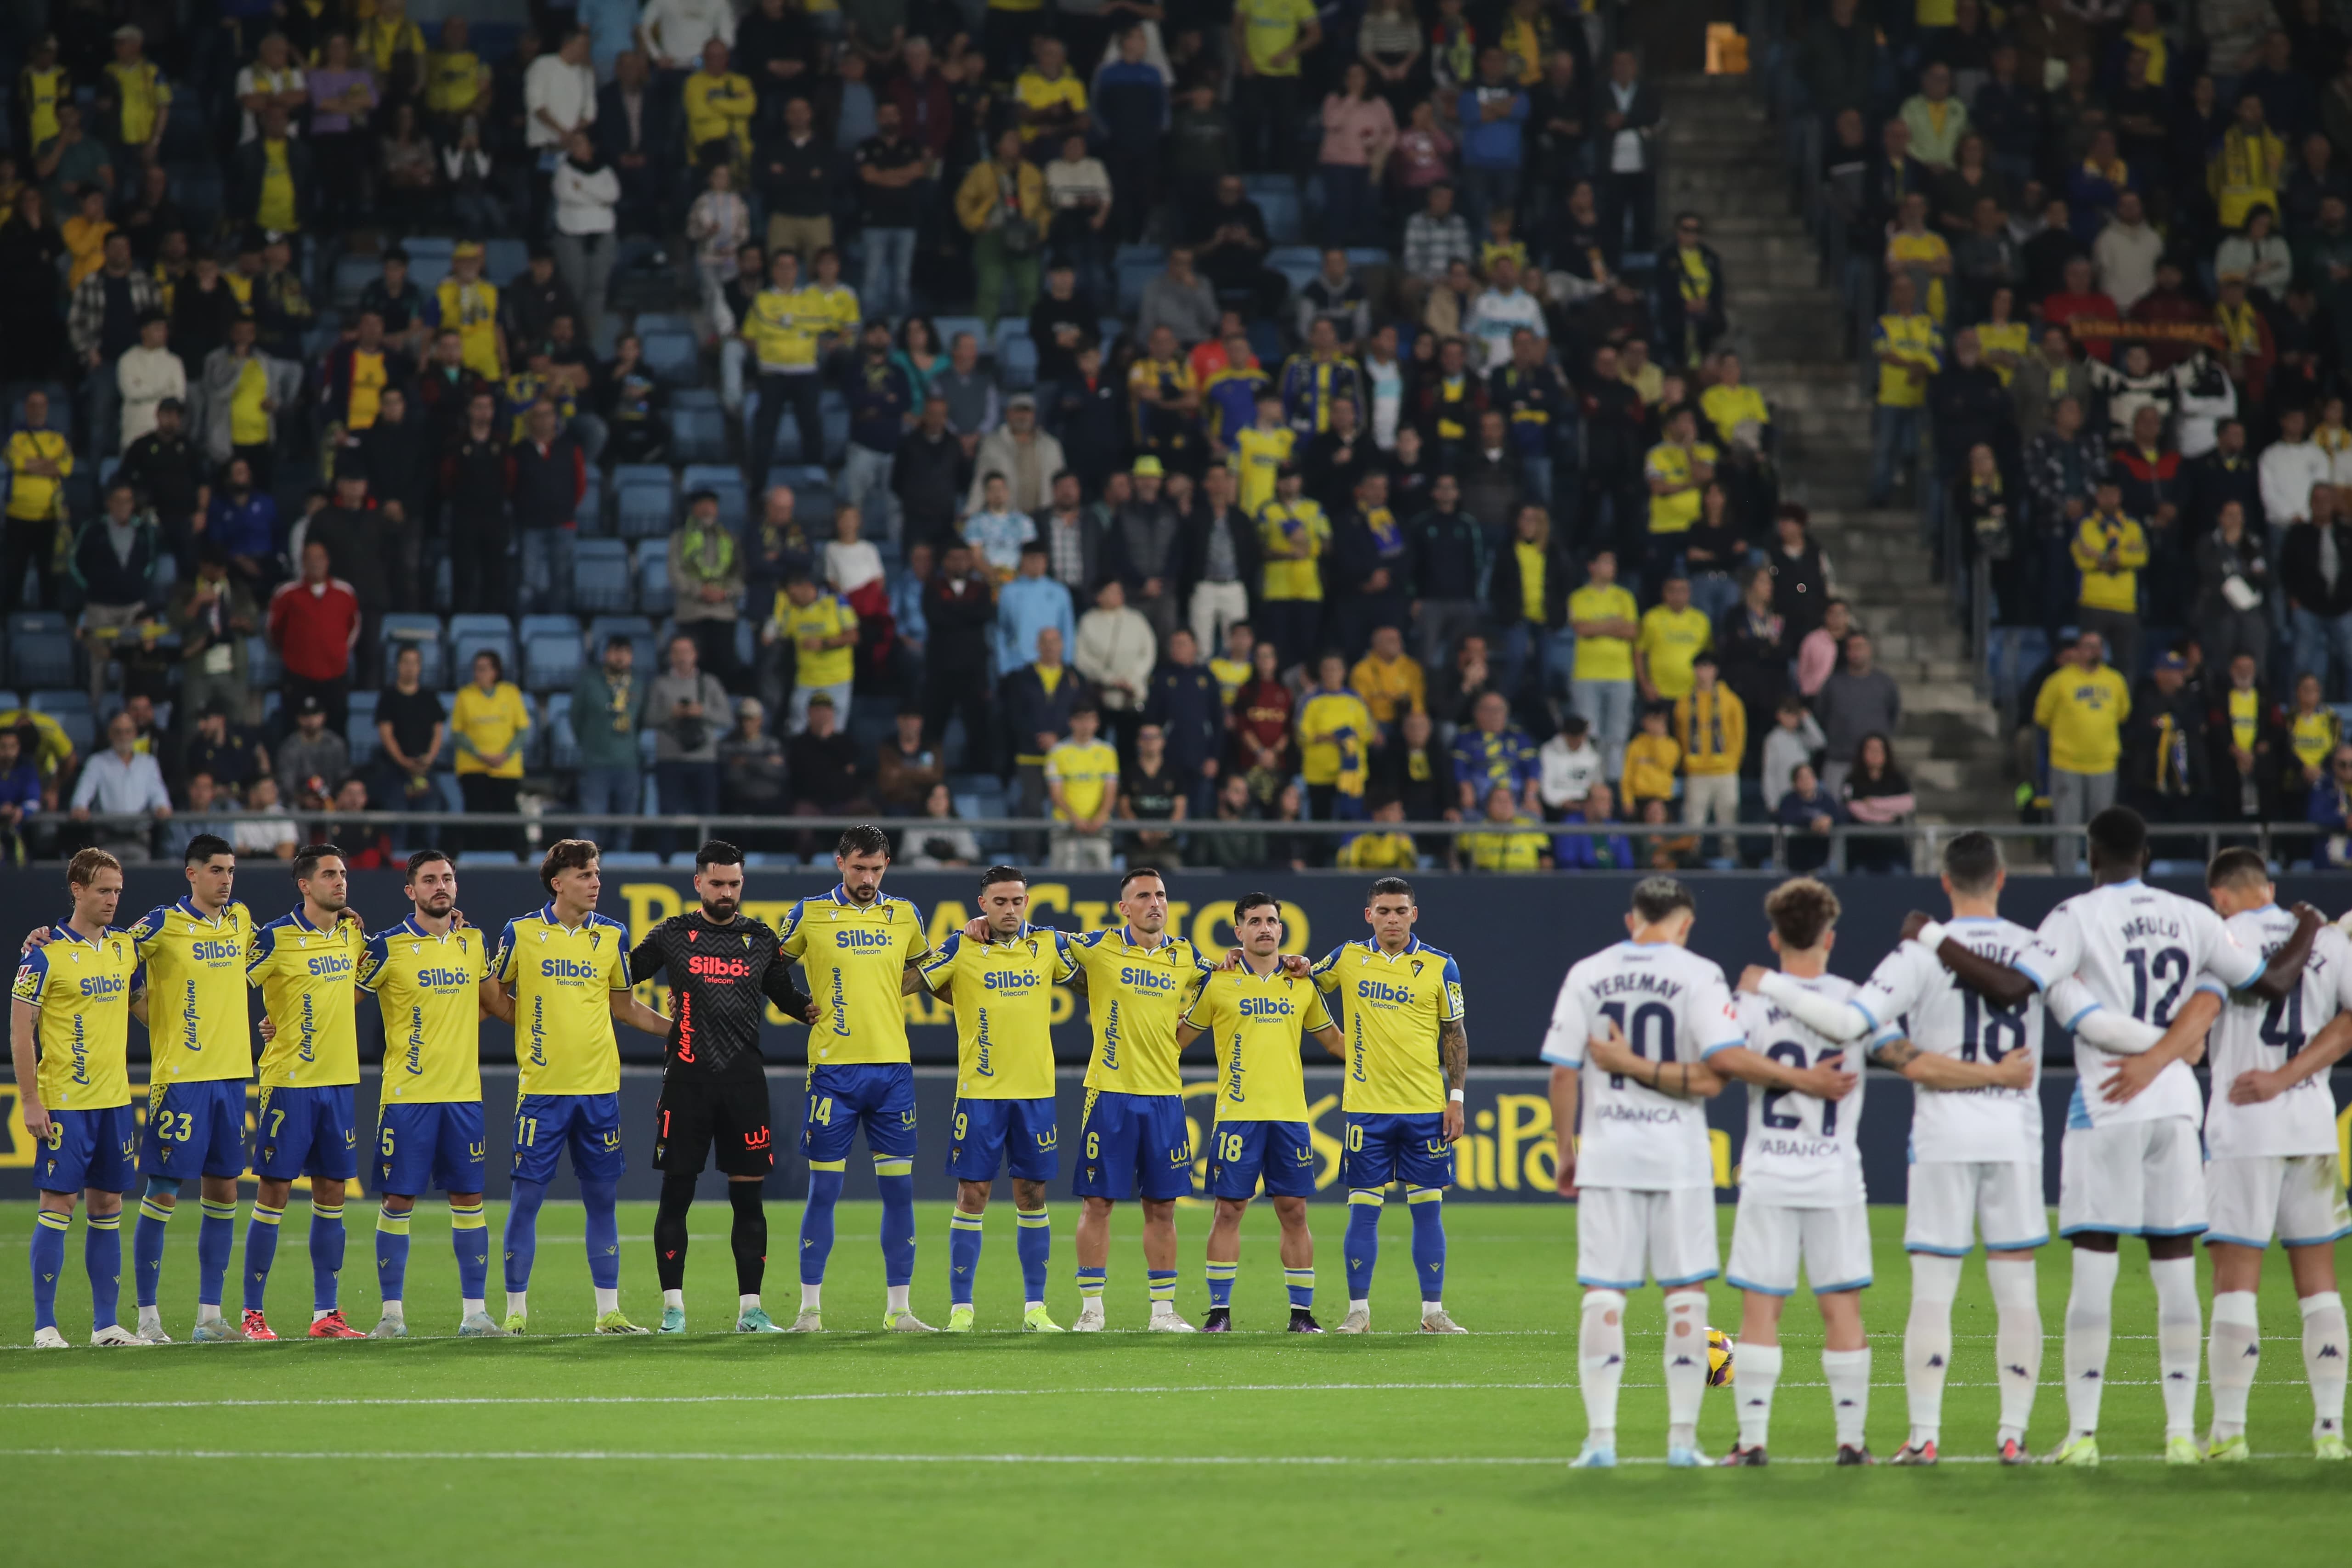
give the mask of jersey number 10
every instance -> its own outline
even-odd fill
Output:
[[[1664,1063],[1675,1061],[1676,1019],[1671,1007],[1659,1002],[1644,1002],[1633,1010],[1629,1024],[1624,1003],[1612,1001],[1601,1007],[1601,1015],[1618,1028],[1634,1055]],[[1626,1081],[1622,1075],[1610,1075],[1610,1088],[1623,1089]]]

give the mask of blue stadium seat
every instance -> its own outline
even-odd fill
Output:
[[[657,331],[692,333],[692,322],[685,313],[655,310],[639,312],[634,317],[633,329],[641,336]]]
[[[333,301],[339,308],[348,309],[354,306],[367,283],[381,276],[382,264],[378,257],[363,255],[344,255],[337,260],[333,276]]]
[[[603,649],[612,636],[626,636],[632,643],[636,677],[641,679],[650,679],[656,671],[655,658],[656,639],[653,623],[643,616],[632,615],[599,615],[591,619],[588,630],[588,645],[596,649],[601,659]]]
[[[1398,258],[1385,248],[1355,247],[1347,248],[1346,255],[1351,268],[1391,267],[1398,264]]]
[[[1129,335],[1125,320],[1118,316],[1111,315],[1098,318],[1098,341],[1103,351],[1105,362],[1108,362],[1113,346],[1123,337]]]
[[[667,405],[673,409],[689,408],[718,409],[722,407],[720,395],[716,388],[702,386],[691,386],[677,388],[670,394]]]
[[[1167,253],[1164,247],[1147,244],[1122,244],[1116,248],[1114,258],[1115,264],[1123,264],[1130,260],[1164,266]]]
[[[934,321],[940,349],[943,353],[951,350],[955,335],[969,331],[974,338],[984,356],[992,350],[993,344],[982,319],[977,316],[939,316]]]
[[[394,668],[400,647],[413,644],[420,648],[423,660],[421,681],[428,689],[440,689],[445,683],[446,671],[441,619],[433,614],[392,612],[383,616],[382,629],[383,664],[387,671]]]
[[[513,623],[503,616],[474,614],[452,616],[448,629],[451,653],[450,679],[453,687],[472,679],[472,661],[480,651],[490,651],[498,654],[504,679],[516,679],[519,675]]]
[[[642,333],[641,339],[645,362],[656,379],[669,385],[688,385],[698,378],[699,359],[695,339],[690,333],[681,331],[660,331]]]
[[[999,373],[1002,383],[1006,388],[1017,391],[1034,388],[1038,378],[1038,353],[1035,343],[1024,333],[1019,336],[1003,338],[1001,342],[999,359]]]
[[[574,545],[574,604],[589,612],[626,611],[634,606],[635,598],[626,544],[615,539],[581,539]]]
[[[428,293],[435,292],[452,271],[452,258],[446,253],[427,252],[421,254],[413,252],[408,274],[415,286]]]
[[[528,269],[529,249],[526,241],[511,238],[491,238],[485,241],[485,277],[502,288]]]
[[[667,857],[659,852],[630,849],[602,852],[600,861],[603,866],[617,869],[646,870],[663,868],[667,864]]]
[[[793,464],[772,467],[770,473],[771,484],[782,484],[793,489],[797,498],[798,492],[807,488],[824,488],[830,484],[830,473],[821,465]]]
[[[585,471],[578,520],[581,534],[584,536],[596,536],[607,533],[604,502],[604,483],[603,470],[590,466]]]
[[[1269,240],[1275,246],[1299,244],[1303,232],[1301,205],[1295,190],[1285,188],[1277,189],[1270,188],[1252,195],[1264,218]]]
[[[451,257],[457,242],[454,237],[443,236],[415,236],[399,242],[414,262],[418,258],[429,256]]]
[[[721,409],[672,405],[667,414],[671,456],[688,463],[722,461],[728,449],[726,421]]]
[[[1123,258],[1116,264],[1117,289],[1117,304],[1121,310],[1131,313],[1139,309],[1143,289],[1165,270],[1165,261],[1158,258],[1139,259]]]
[[[71,686],[76,680],[76,648],[66,616],[48,612],[16,612],[8,617],[8,657],[10,676],[21,689]]]
[[[618,534],[625,541],[667,535],[671,529],[676,503],[669,469],[661,465],[624,465],[615,470],[615,519]]]
[[[22,700],[17,692],[12,689],[0,689],[0,711],[12,710],[22,706]]]
[[[78,752],[87,755],[95,748],[97,733],[96,721],[87,692],[80,689],[65,689],[33,691],[27,704],[31,710],[53,718],[72,741]]]
[[[375,759],[380,748],[375,719],[380,693],[373,691],[352,691],[348,696],[349,720],[346,731],[351,763],[354,769],[364,768]]]
[[[637,573],[640,609],[649,616],[667,616],[673,607],[674,600],[667,567],[667,552],[648,545],[639,552]]]
[[[567,689],[577,679],[583,662],[583,644],[576,629],[567,633],[533,635],[524,639],[523,686],[531,691],[551,691]]]
[[[748,511],[748,500],[740,472],[730,463],[688,463],[680,472],[681,517],[683,513],[683,498],[704,489],[712,491],[719,502],[719,519],[725,526],[740,531],[745,526]]]
[[[249,682],[257,689],[271,689],[279,685],[282,678],[282,668],[275,651],[270,648],[265,636],[257,635],[247,638]]]
[[[543,729],[545,742],[543,756],[545,765],[561,770],[577,769],[581,763],[575,731],[572,723],[572,694],[567,690],[558,690],[544,698],[545,723]]]

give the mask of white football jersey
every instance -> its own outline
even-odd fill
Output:
[[[2042,1006],[2030,1002],[2014,1010],[1999,1007],[1961,984],[1933,952],[1916,942],[1905,942],[1890,952],[1853,999],[1877,1026],[1873,1046],[1901,1034],[1921,1051],[1970,1062],[1998,1062],[2020,1048],[2028,1051],[2035,1064],[2036,1086],[2022,1091],[1992,1088],[1945,1091],[1915,1085],[1910,1157],[1916,1163],[2020,1161],[2040,1158],[2042,1134],[2037,1079],[2042,1057]],[[2000,918],[1958,917],[1946,922],[1946,933],[1969,950],[2004,965],[2016,967],[2035,936],[2029,929]]]
[[[2242,993],[2231,994],[2208,1038],[2211,1089],[2206,1123],[2206,1143],[2211,1157],[2326,1155],[2337,1152],[2335,1105],[2326,1073],[2315,1074],[2276,1098],[2252,1105],[2231,1104],[2228,1088],[2242,1072],[2279,1069],[2341,1011],[2352,1008],[2352,944],[2341,931],[2330,925],[2318,931],[2298,987],[2275,1003]],[[2290,938],[2296,924],[2294,914],[2274,905],[2240,913],[2226,923],[2238,942],[2265,960]]]
[[[1571,968],[1561,987],[1541,1055],[1549,1062],[1580,1069],[1581,1133],[1576,1160],[1579,1185],[1652,1191],[1714,1185],[1704,1101],[1665,1096],[1640,1083],[1600,1072],[1587,1063],[1587,1044],[1614,1022],[1634,1053],[1664,1063],[1700,1061],[1713,1051],[1746,1043],[1720,966],[1675,944],[1622,942],[1582,961]]]
[[[1742,993],[1735,1005],[1748,1050],[1799,1071],[1833,1057],[1843,1057],[1843,1068],[1859,1075],[1853,1089],[1841,1100],[1826,1100],[1805,1094],[1748,1084],[1748,1116],[1739,1178],[1744,1195],[1787,1207],[1822,1208],[1864,1203],[1865,1197],[1857,1135],[1866,1084],[1861,1040],[1841,1044],[1822,1036],[1762,995]],[[1795,983],[1834,1002],[1849,999],[1856,988],[1842,977],[1824,975]]]
[[[2045,993],[2069,976],[2080,980],[2096,1004],[2159,1027],[2168,1026],[2178,1006],[2194,989],[2237,990],[2260,974],[2266,960],[2257,951],[2241,944],[2210,907],[2132,880],[2101,886],[2061,902],[2042,922],[2032,947],[2014,965]],[[2068,1111],[2069,1128],[2101,1126],[2177,1116],[2200,1120],[2203,1108],[2193,1071],[2183,1062],[2169,1063],[2144,1092],[2118,1106],[2095,1092],[2121,1058],[2078,1038],[2075,1047],[2077,1081]]]

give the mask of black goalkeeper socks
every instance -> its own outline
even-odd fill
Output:
[[[728,1186],[733,1212],[730,1243],[738,1271],[739,1295],[755,1296],[761,1292],[768,1240],[768,1226],[763,1205],[763,1183],[754,1181],[730,1182]]]
[[[660,1289],[682,1290],[688,1237],[688,1217],[697,1184],[694,1176],[665,1176],[653,1230]]]

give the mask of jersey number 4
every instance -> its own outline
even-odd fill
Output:
[[[1660,1002],[1645,1002],[1633,1008],[1629,1021],[1624,1003],[1612,1002],[1601,1006],[1601,1014],[1618,1028],[1634,1055],[1664,1063],[1675,1061],[1676,1021],[1672,1008]],[[1622,1075],[1611,1075],[1610,1088],[1623,1089],[1626,1081]]]
[[[2300,985],[2284,995],[2269,1003],[2259,1029],[2259,1041],[2265,1047],[2284,1047],[2287,1058],[2292,1059],[2306,1043],[2302,1015]]]

